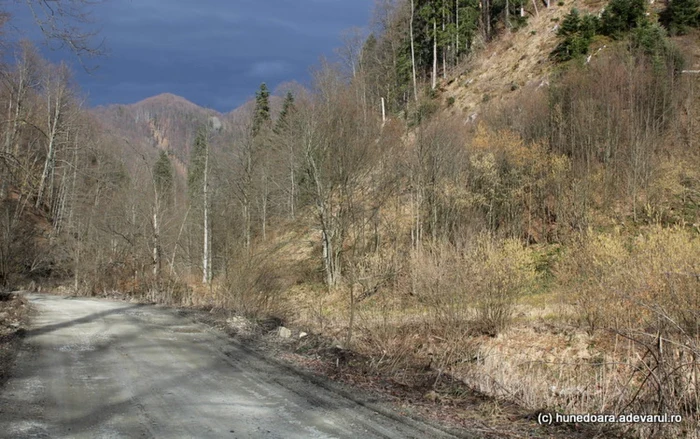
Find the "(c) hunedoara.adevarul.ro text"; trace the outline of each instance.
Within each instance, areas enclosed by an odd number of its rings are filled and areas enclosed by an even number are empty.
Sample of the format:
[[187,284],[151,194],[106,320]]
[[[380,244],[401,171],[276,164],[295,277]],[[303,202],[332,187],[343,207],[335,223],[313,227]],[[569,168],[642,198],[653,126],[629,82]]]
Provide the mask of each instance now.
[[675,414],[658,414],[654,415],[632,414],[621,414],[617,415],[609,414],[571,414],[549,413],[539,413],[537,418],[539,425],[547,425],[573,423],[680,423],[683,416]]

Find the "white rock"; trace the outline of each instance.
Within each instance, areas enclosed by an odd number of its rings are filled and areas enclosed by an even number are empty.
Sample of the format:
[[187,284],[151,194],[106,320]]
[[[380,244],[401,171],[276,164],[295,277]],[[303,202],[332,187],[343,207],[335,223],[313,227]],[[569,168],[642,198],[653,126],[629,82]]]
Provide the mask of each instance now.
[[300,332],[299,337],[301,339],[308,336],[308,333],[304,332]]
[[278,328],[278,333],[279,337],[287,339],[291,337],[292,333],[288,328],[282,326]]

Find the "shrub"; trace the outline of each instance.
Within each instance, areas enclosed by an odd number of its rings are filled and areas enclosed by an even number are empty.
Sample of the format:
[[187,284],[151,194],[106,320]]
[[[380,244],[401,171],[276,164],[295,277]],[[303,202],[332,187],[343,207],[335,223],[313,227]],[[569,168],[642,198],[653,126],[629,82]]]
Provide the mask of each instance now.
[[697,293],[700,282],[700,237],[685,230],[676,228],[668,229],[656,227],[629,242],[615,234],[596,234],[579,243],[559,265],[557,272],[559,280],[563,285],[570,301],[576,306],[580,322],[585,323],[591,332],[600,329],[610,329],[618,331],[643,331],[655,333],[671,332],[694,338],[700,336],[700,297]]
[[411,266],[411,274],[415,292],[432,310],[434,322],[443,327],[461,328],[489,335],[495,335],[507,328],[511,321],[514,307],[518,300],[530,287],[536,279],[535,265],[532,252],[515,239],[495,241],[488,235],[480,235],[475,241],[465,244],[468,248],[457,250],[452,244],[442,243],[429,250],[419,250],[412,255]]
[[473,274],[476,311],[476,323],[483,333],[495,335],[503,330],[510,324],[514,307],[520,297],[532,286],[536,278],[535,266],[531,252],[515,239],[508,239],[500,243],[495,244],[489,241],[483,242],[478,250],[482,255],[482,265],[477,263]]
[[282,291],[286,289],[290,281],[284,277],[284,271],[289,271],[289,267],[284,266],[275,250],[263,250],[249,255],[245,249],[238,248],[227,270],[219,292],[221,305],[248,317],[259,318],[278,317],[283,319],[288,317],[289,309],[281,296]]
[[431,99],[427,100],[421,100],[418,104],[413,110],[408,112],[408,122],[411,127],[419,125],[425,120],[428,120],[434,114],[438,111],[439,107],[439,101]]
[[620,236],[607,234],[599,234],[588,237],[583,237],[579,244],[575,245],[557,267],[556,272],[558,280],[563,286],[567,301],[573,304],[576,308],[576,323],[585,327],[590,334],[601,328],[613,327],[618,308],[610,305],[614,298],[610,286],[617,283],[618,269],[630,256]]

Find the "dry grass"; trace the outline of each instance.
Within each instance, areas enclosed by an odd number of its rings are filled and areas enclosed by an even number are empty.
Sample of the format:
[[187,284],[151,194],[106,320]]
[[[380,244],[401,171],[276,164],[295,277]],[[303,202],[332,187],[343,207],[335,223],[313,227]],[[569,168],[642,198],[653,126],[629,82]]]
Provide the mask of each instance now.
[[460,74],[449,82],[445,88],[445,98],[453,97],[455,101],[453,108],[460,108],[467,115],[482,113],[483,104],[496,98],[500,101],[509,100],[519,94],[514,91],[523,88],[536,88],[548,85],[549,76],[555,66],[550,61],[543,59],[543,55],[549,54],[557,44],[556,31],[558,24],[573,6],[583,11],[598,10],[602,5],[590,4],[576,0],[566,0],[563,6],[559,6],[553,2],[551,8],[540,7],[537,15],[533,9],[528,17],[528,24],[514,33],[496,39],[483,47],[478,55],[472,58],[456,69]]
[[[425,386],[425,379],[431,380],[435,400],[449,400],[441,378],[448,377],[476,392],[513,403],[530,410],[556,410],[563,413],[671,413],[684,415],[683,424],[657,425],[627,424],[617,426],[638,437],[696,437],[698,397],[696,381],[698,285],[695,277],[682,275],[699,272],[700,238],[684,230],[653,227],[630,241],[618,235],[592,234],[563,256],[554,273],[556,281],[547,287],[529,269],[533,256],[528,249],[506,242],[487,244],[479,238],[459,251],[446,245],[408,252],[406,263],[393,283],[357,303],[352,350],[367,359],[362,368],[369,373],[383,374],[403,386]],[[324,336],[343,346],[350,314],[347,287],[328,292],[323,286],[297,285],[286,292],[298,311],[293,324]],[[499,279],[516,279],[519,286],[539,285],[539,293],[509,295],[507,314],[512,317],[493,337],[483,330],[484,314],[479,311],[481,295],[492,296]],[[661,337],[661,352],[656,343]]]

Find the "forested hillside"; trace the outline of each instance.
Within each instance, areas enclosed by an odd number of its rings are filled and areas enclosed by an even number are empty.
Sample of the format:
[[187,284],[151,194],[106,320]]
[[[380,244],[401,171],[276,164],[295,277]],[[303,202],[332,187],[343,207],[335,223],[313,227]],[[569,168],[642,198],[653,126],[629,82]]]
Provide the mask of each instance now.
[[[377,2],[369,32],[348,31],[337,62],[321,61],[310,87],[290,86],[273,97],[263,84],[251,103],[225,116],[169,94],[132,105],[87,109],[66,66],[47,63],[28,42],[9,49],[15,61],[2,66],[2,132],[0,278],[5,288],[22,288],[34,283],[58,286],[80,295],[114,295],[169,304],[223,309],[253,318],[274,317],[290,326],[321,336],[367,360],[358,366],[366,376],[378,375],[405,386],[427,385],[425,400],[458,410],[463,396],[454,384],[532,412],[681,414],[682,423],[598,425],[600,435],[628,433],[637,437],[697,437],[700,394],[697,385],[700,349],[700,38],[698,0],[673,0],[664,5],[639,0],[532,2],[513,0],[384,0]],[[467,409],[456,418],[473,423]]]

